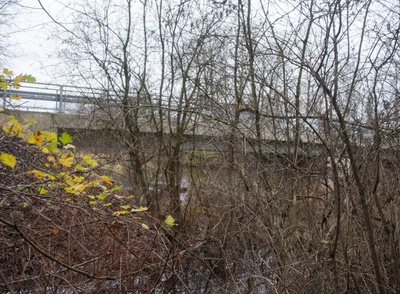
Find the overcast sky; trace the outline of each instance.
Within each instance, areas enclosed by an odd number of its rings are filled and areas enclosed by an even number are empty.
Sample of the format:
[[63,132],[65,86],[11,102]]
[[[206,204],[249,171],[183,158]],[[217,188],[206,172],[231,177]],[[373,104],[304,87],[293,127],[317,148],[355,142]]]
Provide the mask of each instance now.
[[[56,50],[56,46],[51,36],[52,31],[51,27],[52,23],[50,19],[41,8],[37,0],[20,0],[21,7],[18,8],[14,21],[5,28],[12,36],[8,39],[9,49],[13,54],[4,61],[5,66],[12,70],[17,74],[22,73],[27,73],[36,77],[38,82],[45,82],[62,83],[59,74],[55,73],[54,67],[58,62],[54,55]],[[51,11],[56,13],[60,6],[53,0],[42,0],[43,5]]]

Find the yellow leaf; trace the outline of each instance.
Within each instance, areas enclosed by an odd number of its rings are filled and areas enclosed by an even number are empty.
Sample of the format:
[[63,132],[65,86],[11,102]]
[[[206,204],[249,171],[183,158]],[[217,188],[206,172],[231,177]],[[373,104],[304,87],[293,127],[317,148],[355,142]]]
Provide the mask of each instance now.
[[53,132],[50,132],[47,131],[43,132],[43,134],[44,138],[45,136],[46,142],[51,143],[55,145],[56,145],[58,141],[57,140],[58,136],[57,138],[57,133]]
[[107,176],[103,175],[102,177],[101,175],[102,180],[107,183],[109,184],[113,184],[114,182],[112,179]]
[[98,164],[96,160],[92,159],[90,155],[85,155],[83,158],[83,159],[87,165],[88,164],[90,166],[97,166]]
[[82,171],[86,170],[82,165],[78,163],[79,164],[76,164],[75,168],[80,171]]
[[48,175],[46,173],[39,170],[32,170],[27,173],[30,174],[31,174],[35,176],[39,179],[41,180],[42,179]]
[[73,175],[72,181],[75,183],[82,183],[85,179],[85,177],[83,176],[77,176]]
[[135,212],[147,211],[148,209],[148,207],[143,207],[141,206],[136,209],[133,209],[130,211]]
[[89,204],[92,205],[97,205],[97,202],[95,201],[89,201]]
[[39,187],[39,193],[40,195],[44,195],[48,194],[48,190],[47,190],[43,187]]
[[18,135],[22,133],[22,126],[18,121],[14,119],[15,120],[10,120],[3,128],[4,131],[8,133]]
[[49,155],[48,157],[47,155],[47,160],[52,163],[55,163],[56,161],[55,157],[51,155]]
[[42,150],[41,151],[46,154],[50,153],[51,152],[47,149],[49,148],[44,147],[40,149]]
[[22,98],[22,96],[18,95],[10,95],[10,97],[8,97],[12,100],[21,100]]
[[87,188],[88,184],[82,183],[77,185],[65,187],[64,190],[68,193],[77,195],[78,194],[82,192]]
[[59,163],[64,166],[67,167],[71,167],[73,163],[74,159],[74,155],[71,153],[67,154],[62,154],[60,160],[59,158]]
[[40,131],[38,130],[32,134],[32,135],[28,137],[28,143],[33,144],[37,144],[35,145],[41,146],[43,145],[44,137]]
[[108,202],[110,203],[103,204],[104,207],[107,207],[112,205],[112,203]]
[[0,88],[4,90],[2,91],[6,91],[8,87],[8,82],[3,80],[1,75],[0,77]]
[[66,198],[66,201],[72,203],[73,203],[73,200],[70,198]]
[[167,223],[167,225],[172,227],[173,226],[178,224],[175,223],[175,219],[170,215],[168,215],[165,220],[166,221],[164,221],[166,225]]
[[13,83],[18,83],[23,82],[25,81],[25,77],[21,75],[20,75],[16,77],[15,77],[13,81]]
[[14,155],[6,153],[1,153],[0,156],[0,162],[7,166],[11,167],[13,169],[15,167],[16,163],[16,157]]
[[31,119],[25,118],[24,121],[24,123],[31,125],[33,124],[37,124],[38,123],[35,119]]
[[119,206],[123,209],[126,210],[132,207],[129,205],[125,205],[123,206]]
[[14,75],[13,74],[13,72],[9,70],[7,69],[9,68],[4,68],[3,71],[4,74],[10,76]]
[[30,205],[26,202],[23,203],[23,208],[25,208],[29,206]]
[[124,215],[129,213],[129,211],[117,211],[113,213],[116,217],[117,216]]
[[97,195],[96,198],[102,201],[104,201],[106,197],[106,195],[104,194],[99,194],[101,195]]

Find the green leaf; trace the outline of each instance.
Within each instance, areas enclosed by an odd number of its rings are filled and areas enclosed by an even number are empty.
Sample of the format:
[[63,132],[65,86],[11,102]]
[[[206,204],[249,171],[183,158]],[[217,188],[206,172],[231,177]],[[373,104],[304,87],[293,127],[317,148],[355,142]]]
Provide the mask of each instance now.
[[73,141],[71,136],[67,133],[65,132],[64,131],[60,137],[59,136],[59,141],[64,145],[66,145],[70,143],[72,143],[72,141]]
[[121,187],[119,186],[115,186],[109,191],[112,192],[121,190]]
[[104,194],[99,194],[101,195],[97,195],[96,198],[102,201],[104,201],[106,199],[106,195]]
[[50,144],[46,146],[47,150],[53,153],[57,153],[58,150],[57,147],[51,144]]
[[28,82],[34,83],[36,82],[36,78],[31,75],[24,75],[25,81]]

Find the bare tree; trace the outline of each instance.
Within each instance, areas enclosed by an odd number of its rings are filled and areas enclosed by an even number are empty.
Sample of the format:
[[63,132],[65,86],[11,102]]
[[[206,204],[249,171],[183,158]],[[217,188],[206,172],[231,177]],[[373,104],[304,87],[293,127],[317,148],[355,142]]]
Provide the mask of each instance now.
[[[6,28],[9,27],[12,22],[13,15],[15,15],[15,10],[17,9],[18,5],[18,1],[6,0],[1,0],[0,3],[0,26],[1,30],[0,37],[4,40],[5,40],[9,37],[10,33],[10,31]],[[2,58],[7,57],[10,53],[8,49],[6,48],[9,46],[5,46],[6,42],[2,42],[2,45],[0,45],[0,57]],[[3,62],[4,61],[0,60],[0,66],[2,66]]]
[[[248,272],[247,291],[255,285],[272,283],[279,292],[362,292],[369,289],[377,293],[397,292],[399,288],[399,268],[396,262],[399,256],[396,181],[398,142],[398,67],[399,4],[394,1],[286,1],[285,9],[278,0],[259,3],[250,0],[226,1],[141,1],[126,0],[74,6],[74,27],[63,26],[68,36],[64,41],[66,58],[74,64],[79,78],[104,89],[106,99],[92,100],[108,129],[117,131],[129,159],[134,188],[159,215],[174,214],[184,229],[166,233],[174,241],[171,252],[182,248],[182,239],[191,227],[196,233],[204,259],[199,258],[213,279],[237,278],[239,269],[244,263]],[[191,178],[191,205],[181,199],[180,186],[184,178]],[[205,141],[212,142],[208,159],[196,157],[205,145]],[[268,268],[252,268],[255,261]],[[200,177],[195,171],[206,170]]]

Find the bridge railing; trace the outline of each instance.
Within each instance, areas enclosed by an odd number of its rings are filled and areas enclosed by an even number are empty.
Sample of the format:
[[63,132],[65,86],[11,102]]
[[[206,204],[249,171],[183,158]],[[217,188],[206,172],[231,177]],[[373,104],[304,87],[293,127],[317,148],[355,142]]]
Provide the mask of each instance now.
[[[11,109],[28,111],[53,112],[75,112],[83,107],[81,106],[91,103],[89,97],[93,98],[97,95],[101,95],[101,91],[87,88],[78,88],[71,86],[41,83],[21,83],[20,88],[16,89],[10,87],[5,91],[0,92],[0,98],[2,98],[2,107],[5,109]],[[19,99],[15,99],[16,96]]]

